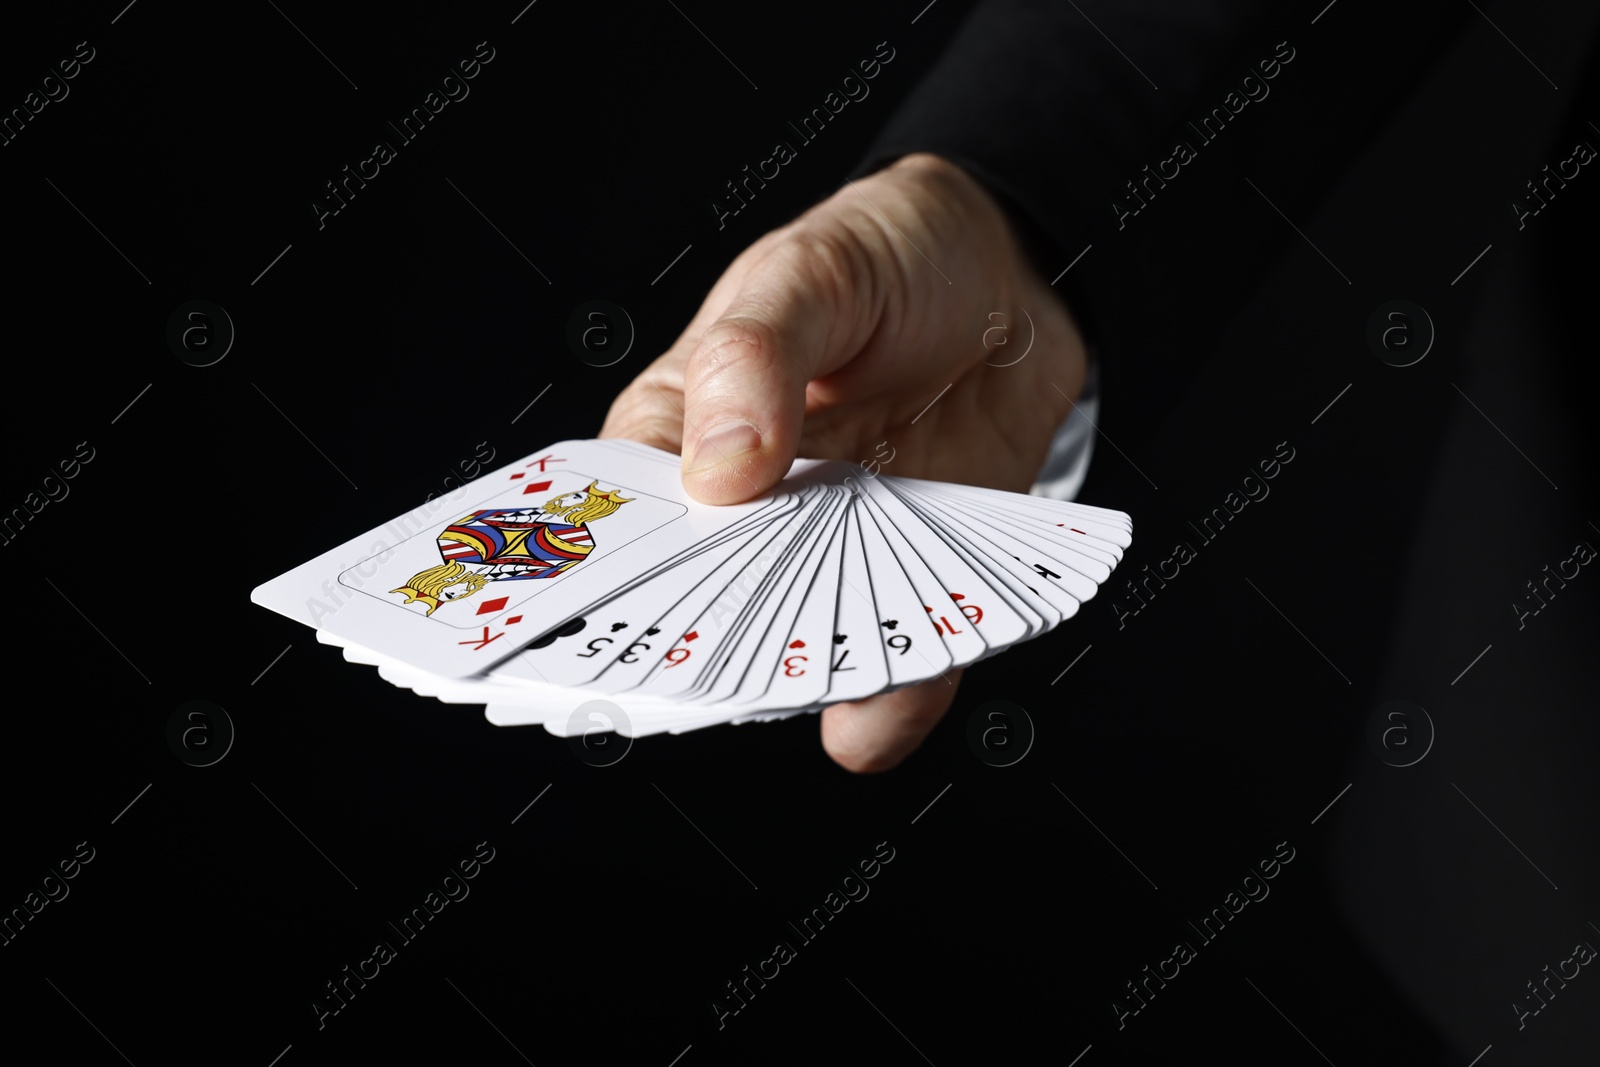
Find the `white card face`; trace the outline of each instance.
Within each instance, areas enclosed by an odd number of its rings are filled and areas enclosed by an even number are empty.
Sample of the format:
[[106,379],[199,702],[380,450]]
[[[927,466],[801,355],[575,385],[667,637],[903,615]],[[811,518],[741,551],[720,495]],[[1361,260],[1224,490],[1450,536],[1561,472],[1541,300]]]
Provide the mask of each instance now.
[[898,687],[942,676],[954,665],[953,657],[928,613],[922,610],[922,603],[901,562],[862,498],[858,496],[853,500],[853,513],[859,527],[876,611],[874,635],[882,647],[890,684]]
[[[812,587],[814,576],[828,558],[845,500],[843,491],[830,486],[827,510],[813,531],[786,562],[770,594],[762,600],[734,644],[719,650],[720,663],[714,678],[702,679],[693,695],[695,699],[715,702],[732,699],[748,669],[756,662],[774,663],[783,645],[783,632],[796,616]],[[828,603],[826,611],[831,615],[834,606]]]
[[642,573],[771,505],[770,499],[722,508],[689,502],[676,469],[587,442],[563,442],[477,479],[442,498],[445,507],[420,509],[329,551],[252,591],[255,602],[432,673],[458,677],[483,670],[637,578]]
[[715,723],[773,721],[933,679],[1054,627],[1096,593],[1131,543],[1131,519],[1122,512],[981,488],[888,476],[862,477],[856,465],[798,459],[783,484],[756,502],[719,509],[696,504],[682,491],[679,456],[621,439],[561,443],[488,474],[255,590],[252,599],[293,618],[321,625],[316,637],[392,684],[448,704],[484,704],[486,719],[500,725],[540,724],[556,735],[595,728],[573,716],[592,700],[607,700],[623,710],[614,727],[629,736],[695,730]]
[[[1008,532],[1028,544],[1044,543],[1049,545],[1052,554],[1068,551],[1070,556],[1057,556],[1099,585],[1107,581],[1112,570],[1120,560],[1122,547],[1091,535],[1075,524],[1080,520],[1070,518],[1058,522],[1055,515],[1045,515],[1035,510],[1018,507],[1009,501],[983,503],[987,515],[1005,518]],[[968,496],[937,491],[922,492],[925,498],[962,510],[972,508],[975,499]]]
[[1053,514],[1072,514],[1090,521],[1132,532],[1132,519],[1126,512],[1073,501],[1063,501],[1051,497],[1012,493],[991,488],[954,483],[946,483],[906,477],[898,477],[891,479],[902,486],[918,489],[937,488],[969,495],[976,495],[999,501],[1013,501],[1050,510]]
[[[614,699],[630,718],[625,730],[631,737],[693,729],[730,720],[754,711],[788,711],[792,696],[765,693],[768,670],[755,667],[778,656],[788,660],[787,671],[801,699],[806,694],[820,695],[827,685],[826,651],[817,670],[808,669],[813,660],[806,648],[787,648],[785,621],[798,610],[796,604],[821,616],[815,628],[826,635],[834,606],[828,597],[817,599],[806,596],[814,588],[836,590],[842,549],[836,516],[844,505],[843,494],[831,486],[825,488],[824,502],[809,528],[793,539],[782,565],[765,585],[770,594],[762,601],[756,593],[738,631],[728,637],[737,648],[719,648],[719,661],[709,666],[698,692],[677,697],[633,691],[618,693]],[[490,721],[506,724],[521,720],[526,713],[509,704],[494,704],[485,711]],[[563,718],[544,717],[545,729],[563,736],[569,725]],[[670,667],[662,669],[656,685],[661,686]],[[753,692],[761,694],[752,701],[743,700]]]
[[801,714],[812,713],[822,710],[821,708],[797,708],[780,711],[767,711],[751,713],[728,721],[734,725],[738,725],[749,722],[771,722],[793,717]]
[[[844,496],[828,486],[829,514],[819,515],[817,525],[797,543],[772,593],[777,605],[769,602],[741,639],[755,653],[733,652],[713,688],[673,707],[638,706],[630,728],[635,735],[699,728],[753,713],[784,712],[820,699],[827,687],[827,637],[834,621],[834,599],[823,590],[837,590],[844,549],[836,518]],[[815,572],[806,586],[805,573],[814,567]],[[810,633],[815,640],[806,641],[802,633]]]
[[774,703],[787,707],[802,707],[821,700],[829,686],[830,635],[833,629],[846,538],[839,518],[844,509],[838,506],[817,544],[821,559],[806,581],[804,560],[796,572],[795,584],[787,591],[757,649],[729,702],[743,704],[757,700],[764,706]]
[[855,508],[850,506],[845,511],[843,566],[834,590],[837,606],[832,636],[829,681],[826,697],[828,703],[861,700],[889,688],[890,680],[883,646],[878,637],[880,626],[873,578],[869,571],[860,525],[854,514]]
[[608,448],[666,465],[681,468],[681,457],[626,438],[608,438],[606,439],[596,439],[595,444],[601,447]]
[[966,526],[930,508],[915,493],[901,487],[891,486],[924,521],[970,561],[974,567],[980,567],[1022,604],[1040,619],[1040,628],[1030,633],[1030,637],[1055,627],[1065,615],[1076,613],[1078,602],[1037,581],[1037,576],[996,546],[986,532],[977,534]]
[[[957,535],[942,527],[932,527],[934,534],[945,542],[983,581],[987,582],[992,595],[998,597],[1024,618],[1029,628],[1022,639],[1031,639],[1049,629],[1054,612],[1044,602],[1022,590],[1021,583],[1012,580],[992,563],[971,550],[970,546]],[[978,610],[985,610],[980,603]]]
[[589,687],[600,693],[621,693],[642,683],[654,671],[672,671],[676,680],[681,673],[683,685],[690,686],[764,579],[779,565],[791,541],[814,520],[816,510],[823,498],[820,490],[814,487],[803,491],[804,501],[799,508],[762,530],[708,576],[690,589],[651,624],[659,632],[647,638],[651,648],[631,648],[626,655],[612,659]]
[[[871,520],[912,583],[917,599],[916,610],[907,609],[891,618],[897,624],[892,627],[884,623],[887,654],[894,663],[897,657],[913,654],[937,663],[937,654],[927,649],[926,634],[931,633],[948,651],[952,666],[965,666],[987,655],[988,645],[976,627],[952,624],[949,620],[952,615],[959,617],[961,604],[952,599],[952,591],[944,585],[902,533],[883,513],[872,494],[857,495],[858,508]],[[998,646],[1006,629],[991,609],[989,630],[995,634],[994,640]],[[907,623],[904,614],[922,618],[929,629],[925,631]],[[896,633],[904,624],[911,639],[909,644],[896,639]]]
[[962,497],[971,502],[986,501],[998,506],[1033,512],[1065,525],[1081,527],[1081,532],[1108,542],[1107,548],[1124,549],[1131,545],[1131,519],[1124,513],[1096,507],[1023,494],[1012,494],[975,487],[908,478],[894,479],[897,485],[914,491],[940,493]]
[[1012,535],[1012,522],[988,508],[982,522],[944,501],[926,494],[915,493],[927,516],[938,515],[962,530],[971,544],[980,539],[987,542],[986,555],[998,562],[1059,610],[1064,618],[1074,614],[1081,603],[1093,597],[1098,589],[1098,583],[1058,559],[1058,553],[1042,550]]
[[710,614],[715,626],[718,610],[733,622],[725,624],[726,633],[720,633],[705,668],[684,693],[686,698],[700,704],[725,699],[734,692],[762,645],[776,615],[805,591],[795,585],[811,572],[812,564],[826,544],[832,516],[838,507],[836,492],[825,487],[819,494],[821,501],[810,525],[789,541],[753,589],[740,578],[738,592],[750,591],[736,607],[723,597]]
[[[753,573],[751,568],[723,575],[723,588],[708,600],[698,600],[703,607],[662,659],[658,660],[637,687],[639,695],[670,695],[691,694],[719,673],[731,646],[736,646],[773,588],[781,582],[786,566],[819,527],[827,512],[835,505],[831,494],[821,491],[802,514],[800,522],[791,522],[763,551],[762,569]],[[686,660],[677,659],[680,647],[692,653]]]
[[[890,685],[884,662],[854,664],[848,633],[857,626],[846,618],[852,609],[829,611],[828,590],[841,600],[851,597],[844,579],[849,554],[845,512],[832,523],[833,535],[792,626],[783,625],[795,597],[776,611],[775,620],[733,700],[664,707],[637,708],[638,716],[630,727],[634,736],[668,731],[678,733],[724,722],[770,721],[809,711],[819,711],[828,704],[865,698]],[[863,628],[875,619],[873,604],[861,598],[858,613]],[[778,656],[776,668],[767,672],[767,658]],[[864,551],[854,566],[865,567]],[[865,642],[865,650],[873,651],[873,642]],[[751,700],[749,694],[765,689]]]
[[640,584],[589,610],[584,616],[534,642],[522,652],[494,668],[488,675],[502,681],[518,678],[555,685],[576,686],[590,682],[620,655],[630,659],[646,656],[672,639],[653,624],[672,605],[676,582],[697,583],[730,559],[753,534],[748,533],[709,546],[652,581]]
[[798,494],[785,499],[783,506],[767,509],[679,558],[652,578],[626,588],[580,617],[529,644],[521,653],[498,665],[488,673],[500,681],[525,680],[565,686],[588,685],[622,655],[631,663],[641,656],[658,656],[672,639],[655,625],[688,588],[692,588],[725,565],[753,540],[772,533],[773,525],[799,508]]
[[445,703],[483,704],[487,700],[503,697],[534,701],[542,709],[547,705],[571,709],[571,700],[578,691],[549,687],[505,686],[483,678],[474,677],[454,679],[417,670],[393,658],[384,656],[358,645],[353,645],[334,635],[319,630],[318,639],[323,643],[343,647],[346,659],[352,662],[375,666],[383,679],[400,688],[408,689],[420,696],[433,697]]
[[624,438],[609,438],[605,439],[597,439],[596,443],[633,455],[648,459],[679,470],[682,466],[682,458],[679,454],[662,450],[643,443]]
[[952,546],[934,530],[930,529],[880,478],[865,483],[867,492],[878,507],[885,524],[901,531],[947,592],[944,600],[925,603],[925,608],[939,627],[952,636],[959,636],[963,630],[976,631],[986,644],[988,655],[1042,630],[1044,621],[1009,593],[998,581]]

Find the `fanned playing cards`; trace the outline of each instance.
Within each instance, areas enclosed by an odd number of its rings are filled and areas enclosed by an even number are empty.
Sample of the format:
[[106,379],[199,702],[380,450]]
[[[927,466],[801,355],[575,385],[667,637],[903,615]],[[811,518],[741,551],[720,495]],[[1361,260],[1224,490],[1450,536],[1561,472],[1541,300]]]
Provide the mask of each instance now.
[[[856,464],[801,459],[772,491],[744,505],[697,504],[682,490],[679,457],[632,441],[564,441],[467,483],[254,589],[253,601],[317,629],[319,638],[399,687],[446,702],[485,705],[488,720],[499,725],[539,724],[562,737],[604,720],[628,736],[784,717],[934,679],[1053,629],[1096,593],[1131,543],[1131,519],[1123,512],[1016,493],[867,472]],[[610,708],[600,720],[580,709]]]

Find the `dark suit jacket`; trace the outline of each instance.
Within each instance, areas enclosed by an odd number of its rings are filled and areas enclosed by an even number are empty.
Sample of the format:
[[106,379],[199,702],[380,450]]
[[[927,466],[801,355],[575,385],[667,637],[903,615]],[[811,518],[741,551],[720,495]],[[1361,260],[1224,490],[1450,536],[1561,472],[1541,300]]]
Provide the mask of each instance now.
[[[1244,858],[1269,835],[1303,842],[1327,889],[1320,935],[1281,916],[1279,932],[1297,944],[1240,949],[1224,977],[1253,1017],[1265,991],[1335,1061],[1467,1062],[1487,1045],[1552,1063],[1585,1063],[1584,1003],[1552,1001],[1535,1024],[1526,984],[1588,937],[1600,875],[1591,826],[1596,790],[1592,598],[1576,578],[1528,589],[1593,542],[1592,444],[1572,364],[1581,345],[1600,179],[1589,178],[1576,144],[1600,145],[1590,51],[1596,14],[1550,8],[1536,17],[1454,3],[1297,5],[1138,2],[1098,6],[998,0],[980,4],[865,157],[863,172],[910,151],[933,151],[965,165],[1008,204],[1042,271],[1085,322],[1103,373],[1101,432],[1083,500],[1126,508],[1135,516],[1135,546],[1064,652],[1016,651],[1010,671],[1050,673],[1085,645],[1088,658],[1058,685],[1068,728],[1125,743],[1123,832],[1158,856],[1181,857],[1195,886],[1218,853]],[[1169,1041],[1183,1017],[1170,996],[1148,1008]],[[1263,463],[1285,446],[1296,456],[1267,480]],[[1405,1050],[1374,1051],[1390,1029]]]

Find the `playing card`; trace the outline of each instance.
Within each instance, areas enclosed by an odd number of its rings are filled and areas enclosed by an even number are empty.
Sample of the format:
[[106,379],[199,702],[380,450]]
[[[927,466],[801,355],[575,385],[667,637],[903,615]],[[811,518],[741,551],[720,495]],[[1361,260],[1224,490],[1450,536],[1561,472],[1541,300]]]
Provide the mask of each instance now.
[[899,494],[926,523],[977,567],[981,568],[1002,588],[1037,617],[1037,628],[1029,634],[1030,638],[1054,627],[1066,616],[1076,612],[1079,603],[1051,588],[1006,551],[987,531],[975,532],[959,520],[933,509],[911,490],[891,484],[891,490]]
[[622,655],[630,662],[664,646],[673,639],[662,634],[656,622],[672,607],[679,593],[722,569],[755,539],[769,535],[775,522],[799,509],[799,494],[787,494],[769,507],[686,553],[657,575],[620,589],[616,595],[526,646],[522,652],[492,669],[490,674],[502,681],[521,679],[565,686],[589,684]]
[[825,696],[827,703],[861,700],[890,688],[890,679],[883,645],[878,639],[879,617],[875,599],[875,584],[868,565],[856,509],[852,506],[846,509],[843,530],[844,547],[841,571],[834,591],[837,607],[833,624],[832,645],[828,651],[829,681]]
[[[848,498],[838,487],[828,486],[829,500],[813,528],[800,538],[777,574],[766,600],[757,602],[747,616],[742,632],[721,648],[699,687],[684,693],[684,704],[671,708],[639,703],[629,711],[633,736],[713,724],[756,710],[790,709],[820,700],[829,683],[831,651],[828,637],[835,617],[845,543],[841,522]],[[646,687],[628,696],[646,694]],[[774,679],[783,683],[774,690]]]
[[935,529],[928,526],[880,477],[864,483],[866,497],[879,513],[880,529],[895,528],[909,541],[911,548],[936,577],[944,596],[924,602],[924,609],[944,632],[953,637],[970,630],[982,639],[988,652],[997,651],[1043,630],[1043,620],[1027,608],[984,569],[974,564]]
[[1111,543],[1120,560],[1120,550],[1131,545],[1131,521],[1125,513],[1097,507],[1024,494],[1014,494],[992,489],[908,478],[896,478],[891,481],[903,488],[958,497],[970,501],[976,507],[994,507],[1036,515],[1053,523],[1061,522],[1064,527],[1082,527],[1077,532]]
[[846,553],[846,535],[842,519],[847,510],[841,496],[830,513],[828,527],[818,538],[820,562],[805,580],[798,566],[791,587],[773,615],[773,620],[749,665],[738,679],[739,688],[725,699],[736,704],[747,704],[771,693],[773,699],[761,701],[763,706],[802,707],[818,702],[829,688],[831,647],[829,637],[834,628],[843,560]]
[[[897,657],[914,652],[936,664],[937,656],[927,648],[927,636],[930,631],[948,653],[953,666],[965,666],[985,656],[989,647],[975,626],[959,626],[950,622],[950,616],[964,617],[958,597],[965,599],[965,594],[952,591],[942,583],[899,528],[883,513],[877,500],[869,493],[857,494],[858,510],[876,526],[878,533],[910,581],[915,595],[916,609],[906,608],[881,622],[882,627],[890,633],[885,639],[886,648]],[[1006,643],[1003,623],[991,612],[989,628],[998,646]],[[910,642],[896,641],[896,635],[902,626]],[[927,628],[915,624],[919,618]]]
[[481,671],[583,612],[625,584],[771,504],[770,499],[718,508],[689,501],[676,471],[662,464],[583,441],[568,441],[490,473],[441,498],[443,506],[418,509],[327,552],[252,591],[255,602],[432,673],[458,677]]
[[[826,487],[826,498],[818,521],[795,543],[780,569],[774,572],[730,631],[729,638],[714,649],[711,670],[702,673],[688,693],[697,699],[716,701],[730,699],[752,663],[759,659],[769,663],[776,662],[784,642],[783,626],[792,622],[811,587],[813,577],[828,556],[837,517],[844,505],[845,493],[836,487]],[[656,679],[640,687],[640,692],[659,693],[667,691]]]
[[[823,491],[814,486],[794,495],[802,501],[795,509],[762,529],[696,583],[694,579],[702,568],[688,566],[662,579],[668,591],[666,610],[652,619],[648,628],[656,631],[606,661],[590,687],[601,693],[621,692],[639,685],[654,671],[672,671],[687,689],[739,616],[739,611],[778,565],[792,541],[813,522]],[[519,656],[491,673],[498,676],[522,677]]]
[[[961,510],[953,498],[948,499],[907,488],[906,493],[917,501],[926,514],[939,516],[951,526],[958,528],[970,539],[981,538],[989,542],[989,554],[1055,606],[1067,617],[1076,612],[1078,605],[1094,596],[1099,584],[1056,557],[1070,555],[1053,548],[1043,549],[1019,539],[1010,532],[1014,524],[991,510],[982,520],[974,519],[972,510]],[[1059,590],[1061,595],[1051,595],[1052,588]]]
[[[757,579],[777,566],[799,526],[805,526],[806,506],[778,520],[747,543],[720,570],[692,590],[651,626],[658,634],[647,635],[614,655],[589,690],[595,696],[636,686],[651,670],[680,668],[686,684],[706,660],[718,637],[733,625],[743,603],[759,586]],[[548,684],[524,666],[525,654],[503,663],[485,677],[442,679],[390,662],[379,671],[391,682],[449,702],[483,702],[494,698],[510,709],[504,717],[505,724],[547,721],[552,712],[563,721],[573,708],[574,690]],[[628,696],[629,707],[644,708],[660,703],[656,697]],[[823,490],[818,486],[802,487],[801,496],[815,499]],[[729,587],[729,574],[738,575],[737,589]],[[581,651],[574,645],[574,658]]]
[[779,487],[746,504],[723,508],[696,504],[682,490],[679,457],[630,440],[566,441],[499,469],[257,588],[255,601],[318,627],[317,638],[397,687],[447,703],[480,704],[497,725],[541,724],[553,734],[593,730],[596,722],[577,713],[597,699],[610,703],[614,728],[631,736],[690,731],[717,723],[775,721],[938,678],[1061,624],[1097,593],[1131,543],[1131,518],[1119,511],[983,488],[880,475],[864,478],[851,463],[800,460]]
[[[1065,552],[1066,556],[1057,556],[1098,585],[1107,580],[1111,571],[1119,561],[1121,547],[1091,534],[1074,524],[1083,520],[1071,518],[1064,522],[1055,521],[1056,516],[1045,516],[1005,501],[984,501],[981,505],[988,514],[1005,519],[1007,532],[1028,544],[1044,543],[1050,546],[1046,551],[1051,554]],[[919,488],[918,492],[925,497],[964,511],[974,508],[974,498],[967,494]]]
[[[858,496],[853,501],[854,517],[859,527],[876,613],[872,632],[882,648],[890,684],[897,687],[944,675],[954,664],[954,656],[940,635],[930,613],[922,610],[922,602],[901,561],[864,500]],[[982,643],[978,640],[971,659],[982,655]]]

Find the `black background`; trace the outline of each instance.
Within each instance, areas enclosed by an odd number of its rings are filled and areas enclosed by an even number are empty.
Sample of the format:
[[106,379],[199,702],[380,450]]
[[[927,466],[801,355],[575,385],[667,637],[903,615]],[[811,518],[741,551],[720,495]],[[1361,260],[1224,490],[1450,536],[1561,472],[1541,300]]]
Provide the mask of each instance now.
[[[1244,155],[1217,144],[1136,221],[1175,321],[1196,323],[1193,352],[1107,352],[1103,431],[1082,500],[1132,513],[1137,537],[1112,585],[1067,626],[970,671],[948,718],[898,771],[856,778],[825,758],[813,718],[639,740],[615,767],[588,767],[561,740],[398,691],[247,598],[253,586],[419,502],[486,441],[503,461],[596,429],[611,396],[674,337],[731,256],[835,187],[961,23],[961,4],[531,6],[213,7],[143,3],[6,15],[0,105],[9,109],[84,39],[96,56],[1,154],[10,337],[2,510],[9,513],[85,440],[95,458],[5,546],[9,694],[0,908],[8,912],[81,840],[96,856],[0,953],[11,1040],[75,1062],[323,1063],[440,1057],[484,1063],[984,1062],[1141,1063],[1204,1054],[1286,1063],[1592,1063],[1600,992],[1589,967],[1519,1031],[1511,1005],[1580,941],[1600,944],[1590,569],[1520,628],[1510,603],[1597,531],[1586,381],[1598,179],[1587,168],[1520,231],[1506,202],[1600,122],[1584,64],[1593,16],[1495,5],[1478,14],[1358,144],[1318,148],[1317,108],[1336,107],[1384,34],[1382,10],[1350,0],[1277,13],[1302,57],[1257,118],[1279,151]],[[718,229],[709,199],[885,39],[897,59],[749,208]],[[309,204],[481,40],[496,56],[427,129],[321,229]],[[870,888],[721,1029],[710,1004],[882,841],[895,851]],[[495,858],[395,961],[320,1027],[310,1003],[483,840]],[[1283,841],[1295,856],[1256,902],[1120,1030],[1113,1001]],[[1223,534],[1120,628],[1110,604],[1283,441],[1296,457]],[[1394,298],[1427,307],[1438,337],[1422,363],[1389,367],[1366,344],[1368,315]],[[617,366],[589,367],[566,344],[568,316],[593,298],[625,306],[638,338]],[[226,307],[238,336],[220,363],[191,367],[166,344],[168,316],[194,298]],[[187,767],[167,745],[167,719],[194,698],[224,707],[238,734],[221,763]],[[995,769],[968,747],[967,722],[993,699],[1024,706],[1037,733],[1023,761]],[[1389,767],[1365,739],[1373,709],[1392,699],[1427,709],[1407,725],[1421,762]],[[1241,180],[1286,193],[1334,173],[1329,192],[1285,221]],[[1127,415],[1173,366],[1176,401],[1153,426]]]

